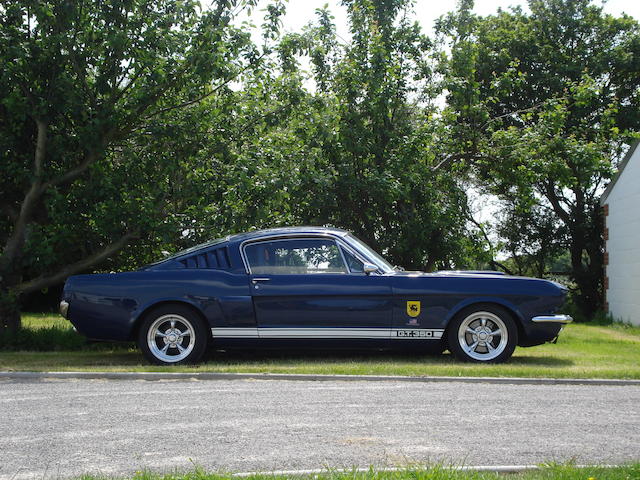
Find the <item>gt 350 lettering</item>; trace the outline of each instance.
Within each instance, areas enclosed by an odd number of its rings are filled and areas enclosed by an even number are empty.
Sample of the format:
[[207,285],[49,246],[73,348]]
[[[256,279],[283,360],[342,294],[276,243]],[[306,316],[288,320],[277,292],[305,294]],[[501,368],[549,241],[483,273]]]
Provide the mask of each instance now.
[[397,337],[408,338],[422,338],[439,339],[442,337],[444,330],[438,329],[399,329],[394,331]]

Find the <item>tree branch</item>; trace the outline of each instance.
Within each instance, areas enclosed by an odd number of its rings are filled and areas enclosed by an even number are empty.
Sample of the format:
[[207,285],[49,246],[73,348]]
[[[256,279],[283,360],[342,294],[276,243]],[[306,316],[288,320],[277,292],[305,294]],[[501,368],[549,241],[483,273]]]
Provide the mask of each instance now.
[[[483,128],[496,121],[506,117],[510,117],[522,113],[524,113],[536,110],[542,106],[547,102],[545,101],[536,104],[530,107],[509,112],[489,119],[482,125]],[[559,97],[561,100],[567,97]]]
[[34,159],[34,172],[37,182],[41,181],[43,170],[43,165],[45,156],[48,125],[39,118],[35,118],[35,122],[37,127],[37,134],[36,147]]
[[49,276],[41,276],[35,279],[17,285],[14,290],[19,294],[23,294],[40,290],[49,286],[61,283],[69,276],[82,271],[105,260],[110,256],[116,253],[127,245],[129,241],[139,236],[137,231],[126,234],[122,237],[99,251],[82,260],[70,265],[56,273]]
[[561,205],[552,183],[549,179],[544,185],[545,190],[547,199],[549,200],[556,214],[564,221],[567,226],[570,226],[572,222],[571,217],[567,211],[563,209]]
[[0,260],[4,266],[13,262],[18,254],[25,240],[25,235],[27,226],[31,219],[33,210],[43,192],[42,183],[43,165],[46,154],[47,124],[40,119],[36,118],[37,136],[35,153],[34,158],[34,178],[30,188],[23,200],[18,214],[14,221],[13,229],[11,235],[7,240]]
[[[151,113],[145,117],[145,120],[166,112],[192,105],[198,103],[211,96],[234,80],[255,64],[250,63],[234,75],[230,77],[215,87],[210,91],[191,100],[183,102],[179,104],[163,108]],[[259,62],[264,57],[265,53],[262,53],[255,62]]]
[[492,267],[496,268],[496,267],[500,268],[509,275],[513,275],[512,271],[502,264],[494,259],[495,255],[495,249],[484,227],[480,222],[476,221],[471,212],[467,212],[467,216],[468,220],[472,222],[480,231],[489,247],[490,251],[492,257],[490,261]]
[[88,152],[83,161],[75,167],[68,171],[64,174],[54,178],[47,182],[43,185],[43,189],[50,188],[48,187],[57,186],[69,182],[73,181],[80,177],[89,167],[92,163],[96,160],[97,156],[95,152]]
[[445,157],[445,158],[435,165],[430,167],[430,171],[434,172],[438,170],[449,163],[456,160],[467,159],[479,159],[482,157],[477,155],[465,153],[460,153],[456,154],[452,154]]
[[42,185],[42,190],[76,180],[78,178],[98,159],[98,152],[102,149],[109,145],[112,140],[117,137],[116,132],[116,128],[112,127],[103,134],[99,146],[87,152],[83,161],[75,167],[63,174],[50,180]]

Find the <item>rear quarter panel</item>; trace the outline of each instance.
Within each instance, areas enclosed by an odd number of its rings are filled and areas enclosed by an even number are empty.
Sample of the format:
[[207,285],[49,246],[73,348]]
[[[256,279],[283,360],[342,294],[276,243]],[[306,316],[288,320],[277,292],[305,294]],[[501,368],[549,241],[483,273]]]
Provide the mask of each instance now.
[[65,286],[63,297],[70,304],[68,318],[80,333],[92,339],[107,340],[130,340],[134,336],[136,323],[149,308],[166,302],[180,302],[190,305],[201,314],[209,326],[255,326],[255,319],[246,275],[213,270],[156,270],[110,274],[84,275],[70,277]]

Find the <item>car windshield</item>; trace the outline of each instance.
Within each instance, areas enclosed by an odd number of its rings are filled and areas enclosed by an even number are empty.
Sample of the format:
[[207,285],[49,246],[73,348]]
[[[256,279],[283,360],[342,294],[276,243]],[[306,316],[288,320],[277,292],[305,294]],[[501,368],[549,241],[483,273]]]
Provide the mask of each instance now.
[[394,271],[394,267],[378,253],[363,242],[351,234],[348,234],[346,237],[351,245],[355,247],[371,261],[377,266],[385,273],[388,273]]

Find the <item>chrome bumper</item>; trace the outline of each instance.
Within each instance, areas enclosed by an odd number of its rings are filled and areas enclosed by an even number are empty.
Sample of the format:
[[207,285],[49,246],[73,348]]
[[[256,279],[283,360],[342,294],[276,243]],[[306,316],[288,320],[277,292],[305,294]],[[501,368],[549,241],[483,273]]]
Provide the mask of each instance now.
[[535,323],[554,323],[567,324],[573,321],[572,317],[568,315],[545,315],[541,316],[532,317],[531,321]]
[[67,315],[69,306],[69,303],[68,302],[63,300],[63,301],[60,302],[59,309],[61,315],[66,319],[67,319]]

